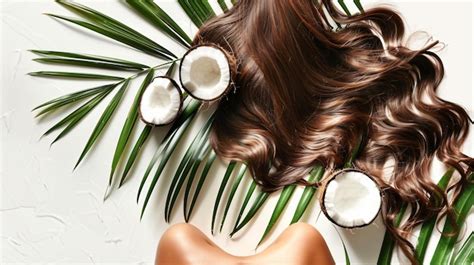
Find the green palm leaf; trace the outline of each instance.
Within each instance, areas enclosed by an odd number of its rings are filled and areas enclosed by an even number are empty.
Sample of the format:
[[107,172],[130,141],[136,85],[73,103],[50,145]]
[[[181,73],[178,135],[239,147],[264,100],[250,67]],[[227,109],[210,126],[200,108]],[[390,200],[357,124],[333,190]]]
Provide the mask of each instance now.
[[257,186],[257,184],[253,178],[248,188],[243,202],[241,206],[236,220],[233,228],[235,231],[235,229],[239,223],[248,204]]
[[[69,115],[64,119],[60,121],[60,123],[65,122],[63,123],[67,125],[63,130],[53,141],[51,145],[53,144],[62,138],[83,119],[86,115],[102,101],[111,91],[110,89],[109,91],[105,91],[100,94],[96,96]],[[57,124],[53,126],[56,130]],[[45,134],[50,133],[51,129],[50,130]]]
[[235,179],[230,192],[225,208],[223,216],[220,227],[220,232],[221,232],[229,209],[235,194],[242,180],[247,169],[247,167],[245,164],[241,164],[241,166],[237,175],[236,179]]
[[43,136],[49,135],[52,132],[66,125],[76,118],[77,117],[82,117],[86,114],[104,98],[113,88],[114,87],[110,87],[109,89],[102,91],[96,95],[91,99],[82,105],[65,117],[58,122],[44,133]]
[[126,2],[133,8],[137,11],[152,24],[172,38],[187,48],[189,48],[192,41],[189,37],[168,14],[152,1],[146,0],[127,0]]
[[[421,228],[416,249],[416,256],[420,263],[422,263],[424,259],[429,241],[436,222],[436,216],[434,218],[424,223]],[[391,264],[391,261],[395,244],[394,240],[389,232],[386,232],[384,237],[377,264]],[[445,190],[453,173],[454,173],[453,169],[449,169],[442,177],[437,185],[443,190]],[[396,226],[399,226],[408,205],[404,205],[399,212],[396,217],[394,222]]]
[[[455,232],[454,225],[447,219],[445,224],[443,230],[441,237],[438,243],[431,261],[431,264],[448,264],[458,237],[459,233],[454,236],[445,236]],[[469,182],[462,191],[460,195],[454,205],[454,210],[457,215],[455,222],[458,227],[461,227],[465,220],[474,203],[474,185],[472,182]],[[470,175],[469,180],[471,181],[474,176],[474,173]]]
[[214,226],[217,214],[218,209],[222,195],[229,179],[235,167],[237,162],[235,161],[231,161],[228,165],[223,178],[217,194],[213,210],[211,225],[211,232],[213,235],[214,231]]
[[167,149],[170,144],[170,141],[175,134],[176,134],[177,130],[173,130],[175,131],[171,131],[170,137],[168,138],[163,139],[162,143],[160,145],[156,150],[151,160],[150,161],[148,166],[142,178],[138,191],[136,201],[139,202],[140,196],[146,182],[153,168],[158,161],[163,155],[163,151]]
[[178,2],[182,8],[195,25],[198,28],[202,26],[203,22],[202,18],[201,17],[202,15],[198,13],[198,9],[194,6],[192,6],[188,0],[178,0]]
[[208,141],[208,137],[210,130],[210,125],[211,121],[208,126],[206,123],[204,130],[204,134],[198,138],[197,144],[191,146],[191,156],[185,168],[182,173],[177,176],[179,177],[174,179],[174,187],[170,187],[166,203],[167,212],[165,216],[166,219],[169,223],[171,213],[175,202],[187,177],[189,176],[190,180],[188,181],[192,182],[199,166],[206,155],[210,150],[210,145]]
[[101,80],[123,80],[124,78],[122,77],[106,75],[99,74],[85,73],[66,72],[50,71],[40,71],[36,72],[33,72],[27,73],[32,76],[54,78],[80,79]]
[[37,113],[35,117],[38,117],[45,114],[49,113],[67,105],[74,103],[83,99],[85,99],[101,93],[110,89],[116,86],[118,84],[108,84],[104,85],[68,94],[54,99],[44,103],[34,108],[32,111],[43,109],[38,113]]
[[[392,256],[395,245],[395,242],[392,237],[390,233],[387,231],[384,236],[381,249],[379,255],[377,263],[379,265],[390,265],[391,263]],[[404,205],[403,205],[399,212],[396,216],[394,221],[394,225],[397,227],[399,226],[401,222],[407,208],[407,204],[406,204]]]
[[204,167],[192,198],[192,200],[188,211],[186,213],[187,203],[187,199],[189,195],[190,191],[190,185],[188,185],[185,194],[184,201],[185,217],[185,221],[188,222],[190,218],[194,208],[196,202],[202,188],[205,180],[207,177],[211,167],[217,156],[215,152],[211,149],[211,150],[206,163]]
[[202,24],[202,22],[199,18],[194,10],[189,4],[187,1],[188,0],[178,0],[178,2],[181,7],[185,12],[187,15],[191,20],[195,26],[199,28]]
[[456,256],[453,258],[451,263],[455,265],[472,264],[474,263],[474,232],[471,232],[470,236],[468,238],[463,245]]
[[268,198],[270,194],[269,192],[260,191],[254,203],[245,217],[240,224],[237,225],[230,234],[230,236],[232,236],[245,226],[253,218],[264,203]]
[[116,147],[112,162],[109,180],[109,185],[111,185],[115,171],[121,158],[128,141],[130,137],[132,131],[138,118],[138,110],[140,98],[144,91],[151,82],[154,76],[154,69],[149,69],[147,75],[144,79],[141,86],[136,95],[132,105],[130,109],[124,124]]
[[217,1],[223,12],[227,12],[228,10],[228,8],[224,0],[219,0]]
[[344,1],[345,0],[338,0],[339,5],[340,5],[346,14],[347,16],[351,16],[351,13],[347,7]]
[[201,0],[187,0],[187,1],[191,7],[195,10],[196,15],[199,16],[200,22],[201,20],[203,24],[205,22],[207,18],[206,19],[206,14],[205,9],[204,11],[199,3],[197,3]]
[[[191,100],[187,107],[183,113],[178,119],[175,129],[170,130],[168,135],[165,136],[166,144],[162,152],[158,156],[153,158],[148,168],[152,168],[154,163],[157,162],[157,158],[161,158],[160,162],[151,183],[149,188],[142,208],[141,217],[143,216],[145,210],[154,188],[162,172],[179,141],[182,137],[196,114],[198,109],[201,103],[195,100]],[[141,191],[150,171],[147,169],[138,192],[138,198],[140,195]]]
[[[418,261],[422,264],[425,256],[426,252],[433,230],[435,226],[437,217],[435,216],[430,220],[424,222],[421,228],[418,238],[418,242],[416,248],[416,253]],[[454,172],[454,168],[451,168],[443,175],[438,184],[439,188],[444,191],[445,191],[452,176]]]
[[[191,171],[189,175],[187,185],[187,189],[191,187],[196,174],[198,169],[202,162],[210,153],[211,148],[209,142],[206,142],[202,149],[199,151],[198,155],[195,159],[195,162],[193,163]],[[172,200],[170,204],[168,215],[168,218],[170,218],[173,207],[179,193],[180,188],[181,190],[182,183],[180,182],[174,194],[173,195]],[[183,210],[183,214],[186,218],[186,208],[184,208]],[[186,177],[181,180],[186,180]],[[186,201],[183,202],[186,203]]]
[[354,3],[361,13],[364,13],[364,10],[362,5],[360,1],[361,0],[354,0]]
[[[306,210],[314,195],[317,189],[313,188],[315,187],[307,186],[309,187],[305,187],[301,196],[290,224],[292,224],[298,222],[301,218]],[[314,167],[310,173],[310,175],[307,181],[312,183],[316,181],[320,181],[320,180],[324,174],[324,169],[322,166],[318,165],[319,166]]]
[[126,70],[143,70],[149,68],[149,66],[121,59],[114,58],[95,55],[83,54],[67,52],[56,51],[38,50],[29,50],[32,52],[39,55],[44,56],[44,58],[36,58],[32,60],[36,61],[46,63],[60,64],[82,66],[86,66],[105,69]]
[[295,190],[296,186],[297,185],[288,185],[290,186],[285,186],[285,187],[281,193],[274,210],[269,221],[265,230],[260,240],[257,245],[257,247],[261,244],[273,227],[281,215],[288,203]]
[[176,56],[159,45],[145,37],[137,37],[132,35],[128,32],[122,31],[100,24],[95,24],[88,22],[75,19],[63,16],[51,14],[46,14],[46,15],[65,21],[69,22],[88,29],[100,34],[108,37],[132,47],[142,51],[159,57],[165,59],[172,59],[176,58]]
[[208,1],[209,0],[197,0],[196,2],[200,8],[203,12],[204,15],[206,19],[204,20],[206,20],[212,17],[215,17],[216,15]]
[[80,163],[85,156],[92,147],[110,119],[120,102],[123,96],[128,85],[130,80],[127,79],[124,83],[120,89],[112,99],[109,104],[104,111],[102,115],[96,125],[78,160],[74,168],[76,168]]
[[[127,176],[132,168],[137,158],[139,153],[149,136],[153,127],[149,125],[145,125],[130,154],[128,158],[121,176],[118,188],[119,188],[123,185],[125,181]],[[176,65],[177,64],[174,60],[171,65],[169,67],[165,75],[170,77],[172,73]],[[163,66],[167,64],[169,64],[169,61],[168,63],[162,64],[159,65],[152,68],[152,69],[156,69]],[[184,99],[186,97],[183,97],[183,101]]]
[[142,208],[141,217],[142,218],[145,210],[150,198],[156,184],[159,179],[164,168],[175,148],[177,144],[184,134],[190,123],[192,119],[187,119],[183,124],[177,131],[175,135],[170,139],[169,143],[163,151],[162,158],[153,178],[149,188]]
[[[171,204],[171,200],[174,193],[176,193],[176,189],[180,190],[181,186],[192,167],[204,145],[207,140],[209,134],[209,130],[213,120],[212,116],[200,130],[193,140],[189,146],[180,163],[171,182],[165,204],[165,219],[168,223]],[[179,184],[179,187],[176,186]]]
[[199,101],[191,100],[186,106],[183,111],[178,118],[176,122],[174,122],[172,126],[167,133],[163,139],[161,143],[155,152],[145,172],[139,187],[137,195],[137,203],[139,199],[145,183],[146,182],[151,171],[158,160],[163,154],[163,150],[166,150],[170,144],[171,139],[176,136],[179,128],[183,126],[188,126],[189,122],[187,121],[192,119],[201,105]]
[[176,56],[166,49],[160,45],[143,35],[139,32],[116,20],[106,15],[95,10],[79,4],[67,1],[57,0],[57,2],[72,10],[96,25],[100,26],[104,29],[123,35],[127,35],[131,38],[138,42],[149,46],[155,49],[161,53],[161,56],[165,56],[165,59],[172,59],[167,56],[170,56],[176,59]]
[[152,126],[148,125],[145,125],[141,133],[132,150],[126,163],[121,179],[120,178],[119,188],[123,185],[125,181],[127,176],[135,162],[139,153],[145,142],[148,138],[152,130]]

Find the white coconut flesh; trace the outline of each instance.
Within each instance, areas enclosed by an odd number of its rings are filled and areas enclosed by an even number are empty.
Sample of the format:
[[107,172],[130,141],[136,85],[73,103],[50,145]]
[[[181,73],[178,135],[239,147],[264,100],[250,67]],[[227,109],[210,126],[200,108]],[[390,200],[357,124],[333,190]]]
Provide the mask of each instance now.
[[161,77],[156,77],[145,90],[142,96],[140,104],[140,109],[141,117],[146,123],[158,125],[167,124],[174,120],[178,114],[181,106],[181,98],[180,91],[169,78]]
[[327,184],[323,200],[325,211],[330,220],[342,227],[358,227],[370,224],[376,217],[381,207],[382,200],[379,188],[375,182],[364,173],[357,171],[343,171],[339,173]]
[[226,90],[228,88],[231,76],[229,65],[229,61],[223,51],[218,48],[211,46],[200,46],[188,52],[182,60],[180,72],[180,78],[182,85],[190,95],[196,98],[204,100],[212,100],[217,98],[223,94]]

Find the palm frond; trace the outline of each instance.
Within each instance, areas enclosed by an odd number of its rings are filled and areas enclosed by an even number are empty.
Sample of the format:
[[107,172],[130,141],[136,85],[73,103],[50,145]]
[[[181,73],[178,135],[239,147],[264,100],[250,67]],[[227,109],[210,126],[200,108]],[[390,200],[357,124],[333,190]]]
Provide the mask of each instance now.
[[256,214],[263,205],[268,198],[270,194],[269,192],[265,192],[261,190],[260,190],[252,206],[240,224],[237,225],[230,234],[230,236],[232,236],[249,223],[249,222]]
[[[182,137],[196,114],[197,110],[201,103],[195,100],[191,100],[191,101],[183,112],[183,114],[179,117],[175,127],[175,130],[171,129],[168,134],[169,138],[165,136],[166,145],[155,160],[155,155],[150,164],[149,168],[152,168],[154,163],[157,162],[157,158],[161,158],[160,162],[151,183],[145,198],[142,209],[141,216],[142,217],[152,193],[162,172],[179,141]],[[147,172],[146,172],[139,189],[138,196],[139,197],[144,184],[148,177],[149,171],[147,168]]]
[[295,190],[296,186],[297,185],[288,185],[290,186],[285,186],[281,193],[273,212],[264,232],[261,238],[257,244],[257,247],[261,244],[273,227],[281,215],[283,211],[287,205],[293,194]]
[[[420,230],[418,238],[418,242],[416,248],[416,253],[418,261],[422,264],[425,256],[426,252],[433,230],[435,226],[437,217],[435,215],[431,220],[424,222]],[[442,190],[445,191],[452,176],[454,172],[453,167],[444,174],[438,183],[438,187]]]
[[152,130],[152,126],[148,125],[145,125],[140,135],[133,148],[125,165],[124,170],[120,179],[119,188],[123,185],[131,169],[134,164],[141,149],[148,138]]
[[34,108],[32,111],[39,110],[41,109],[41,111],[37,113],[35,117],[38,117],[43,115],[54,111],[60,108],[89,97],[99,94],[112,88],[118,84],[108,84],[104,85],[68,94],[54,99],[44,103]]
[[78,66],[84,66],[103,69],[121,70],[134,71],[140,71],[151,67],[146,65],[121,59],[114,58],[95,55],[83,54],[67,52],[56,51],[38,50],[29,50],[38,55],[43,56],[43,58],[36,58],[32,60],[42,63],[58,64]]
[[42,77],[57,78],[70,79],[74,79],[105,80],[124,80],[124,78],[123,77],[107,75],[88,73],[65,72],[54,71],[36,71],[38,72],[33,72],[27,73],[32,76]]
[[205,16],[206,20],[212,17],[215,17],[216,15],[211,6],[208,0],[198,0],[196,1],[200,8],[203,12]]
[[152,24],[182,45],[187,48],[189,48],[192,41],[191,39],[168,14],[155,3],[153,1],[145,0],[127,0],[126,2]]
[[54,125],[43,134],[43,136],[45,136],[69,123],[74,120],[75,120],[76,117],[83,117],[105,97],[114,87],[109,87],[109,88],[105,90],[100,92],[91,99],[79,107]]
[[191,100],[186,106],[183,111],[180,115],[176,122],[174,122],[172,126],[167,133],[156,150],[155,153],[150,161],[148,166],[143,176],[138,190],[137,197],[137,203],[139,199],[142,191],[150,173],[153,168],[163,153],[163,150],[167,149],[169,145],[170,141],[176,134],[179,128],[184,125],[188,125],[184,122],[193,118],[200,105],[199,101]]
[[215,222],[217,214],[217,213],[222,195],[229,179],[237,163],[236,161],[230,161],[228,165],[223,178],[216,197],[215,201],[212,215],[211,228],[211,232],[213,235],[214,231]]
[[252,179],[252,180],[248,187],[244,200],[243,200],[238,214],[235,222],[233,227],[234,231],[238,225],[239,224],[245,210],[257,186],[257,184],[253,178]]
[[[202,148],[195,159],[195,161],[193,164],[187,180],[186,190],[190,189],[197,173],[199,167],[207,156],[211,153],[211,149],[210,144],[209,142],[205,142],[204,146]],[[179,192],[180,186],[179,188],[178,186],[176,191],[173,195],[169,210],[170,210],[168,214],[168,218],[170,217],[173,207],[177,199]],[[186,219],[187,219],[186,214],[187,209],[183,207],[183,214]],[[186,201],[183,201],[183,203],[187,203],[187,199]],[[185,196],[187,196],[186,194],[185,192]],[[186,180],[186,178],[183,179]]]
[[[313,187],[307,186],[309,187],[305,187],[299,201],[294,214],[290,223],[291,224],[298,222],[301,218],[306,210],[313,197],[317,190]],[[321,166],[319,165],[315,167],[314,167],[310,173],[310,175],[307,181],[312,183],[316,181],[320,181],[320,180],[324,174],[325,169]]]
[[208,157],[195,190],[189,208],[189,209],[186,213],[187,205],[187,198],[189,197],[191,185],[187,185],[187,188],[185,194],[184,201],[185,221],[188,222],[191,216],[197,200],[202,189],[204,182],[205,181],[207,177],[211,167],[216,159],[217,156],[215,152],[211,149],[210,153]]
[[351,13],[345,3],[344,0],[338,0],[338,2],[342,9],[343,9],[347,16],[351,16]]
[[169,189],[167,197],[165,204],[165,220],[169,222],[171,213],[173,209],[174,204],[181,189],[187,177],[194,178],[197,170],[203,159],[210,149],[208,138],[213,120],[213,116],[211,116],[204,126],[201,129],[189,147],[186,153],[177,170]]
[[104,14],[80,4],[74,3],[67,1],[56,1],[89,21],[85,21],[53,14],[45,14],[55,18],[72,23],[96,32],[147,53],[155,55],[164,59],[173,59],[177,57],[168,50],[137,31],[114,19]]
[[154,76],[154,69],[149,69],[147,75],[144,79],[140,88],[137,92],[124,124],[115,150],[111,167],[110,175],[109,180],[109,185],[113,184],[112,183],[114,174],[120,160],[124,151],[125,147],[127,144],[133,129],[138,118],[138,113],[139,101],[144,91],[151,82]]
[[225,2],[225,0],[219,0],[217,1],[223,12],[227,12],[228,10],[228,8]]
[[50,133],[50,132],[67,124],[67,126],[63,130],[53,141],[51,145],[58,141],[68,133],[93,109],[113,90],[111,89],[98,94],[90,100],[63,119],[45,133],[45,135]]
[[[416,248],[416,256],[420,263],[423,263],[429,241],[431,237],[434,227],[436,223],[436,216],[422,224]],[[389,232],[387,231],[384,236],[381,249],[379,255],[377,264],[391,264],[392,257],[395,246],[395,242]],[[445,190],[454,172],[452,168],[447,170],[438,183],[438,186],[443,190]],[[399,226],[406,210],[407,206],[405,204],[397,215],[394,222],[396,226]]]
[[474,232],[471,232],[471,233],[468,238],[460,249],[457,255],[453,257],[451,264],[457,265],[468,264],[473,264],[474,262]]
[[178,0],[178,2],[181,6],[188,16],[198,28],[202,26],[202,24],[210,18],[214,17],[216,15],[212,8],[207,0]]
[[91,134],[80,156],[74,168],[76,168],[80,163],[85,156],[92,147],[98,138],[110,119],[112,115],[121,101],[126,90],[129,84],[129,80],[127,79],[119,90],[116,94],[112,99],[109,104],[104,111]]
[[178,2],[187,15],[191,20],[195,26],[199,28],[203,23],[203,22],[199,16],[194,8],[195,7],[192,7],[188,1],[189,0],[178,0]]
[[[447,217],[442,233],[441,237],[438,243],[433,256],[431,260],[431,264],[448,264],[451,256],[454,250],[454,246],[457,241],[459,234],[455,232],[455,224],[457,227],[461,227],[465,221],[467,216],[471,209],[474,203],[474,185],[472,182],[468,182],[468,183],[462,191],[462,192],[454,204],[454,210],[457,216],[454,225]],[[473,181],[474,173],[469,176],[470,181]],[[456,233],[452,236],[450,235],[453,233]]]
[[[132,168],[137,158],[139,153],[149,136],[151,132],[153,127],[149,125],[145,125],[130,154],[124,167],[124,169],[121,176],[118,188],[119,188],[123,185],[125,181],[127,176]],[[176,65],[176,61],[173,61],[171,65],[169,67],[165,75],[166,76],[171,76],[172,73]],[[167,64],[161,64],[151,69],[155,69]]]
[[364,13],[364,10],[362,5],[360,1],[361,0],[354,0],[354,3],[361,13]]
[[194,138],[180,162],[177,168],[169,188],[168,193],[165,204],[165,220],[169,222],[168,216],[172,194],[173,194],[176,188],[177,183],[181,180],[181,184],[183,183],[185,178],[189,172],[198,155],[199,154],[195,154],[201,150],[205,142],[208,135],[208,130],[212,122],[212,117],[200,130]]
[[219,231],[221,232],[226,218],[235,194],[240,184],[241,183],[245,173],[247,171],[247,167],[245,164],[241,164],[239,171],[236,178],[235,179],[228,197],[224,212]]
[[[391,263],[392,256],[395,245],[395,242],[392,237],[390,233],[387,231],[384,236],[382,243],[382,246],[379,255],[378,259],[377,264],[382,265],[390,265]],[[394,220],[394,224],[397,228],[399,226],[401,222],[407,208],[407,204],[406,204],[404,205],[403,205],[399,212],[396,216]]]

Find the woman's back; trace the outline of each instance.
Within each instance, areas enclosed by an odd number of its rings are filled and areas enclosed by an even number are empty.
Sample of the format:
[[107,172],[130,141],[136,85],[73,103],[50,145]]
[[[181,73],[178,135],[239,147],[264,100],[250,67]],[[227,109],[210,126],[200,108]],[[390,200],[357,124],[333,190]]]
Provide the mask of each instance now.
[[165,232],[160,240],[157,251],[155,261],[156,265],[241,265],[257,265],[274,264],[297,265],[311,265],[315,264],[322,265],[335,263],[324,240],[318,231],[311,225],[304,223],[298,223],[290,225],[276,240],[263,251],[257,254],[248,256],[237,256],[227,253],[214,243],[203,233],[193,225],[185,223],[180,223],[172,226]]

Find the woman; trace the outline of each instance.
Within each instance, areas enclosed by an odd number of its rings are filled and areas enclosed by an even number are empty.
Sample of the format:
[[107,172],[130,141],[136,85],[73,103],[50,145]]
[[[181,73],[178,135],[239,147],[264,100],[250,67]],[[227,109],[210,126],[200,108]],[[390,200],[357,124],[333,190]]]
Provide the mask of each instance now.
[[263,251],[255,255],[245,256],[237,256],[229,254],[220,248],[196,227],[190,224],[184,223],[175,224],[167,229],[160,240],[156,254],[155,265],[236,265],[240,264],[253,265],[276,265],[280,264],[285,265],[325,265],[334,264],[334,261],[324,239],[318,231],[312,226],[308,224],[300,222],[291,225],[268,247]]
[[[429,41],[421,49],[411,49],[406,42],[405,26],[401,15],[388,7],[375,7],[353,15],[345,14],[330,0],[239,0],[234,7],[224,14],[210,19],[203,24],[193,41],[193,45],[210,43],[221,47],[234,57],[238,67],[233,82],[235,89],[220,100],[210,134],[211,147],[220,158],[246,163],[254,180],[264,191],[271,192],[291,184],[316,185],[320,183],[309,183],[304,179],[315,165],[321,165],[328,175],[343,166],[354,149],[360,144],[357,157],[351,165],[368,173],[384,185],[384,202],[382,218],[388,232],[412,263],[417,263],[414,246],[409,240],[413,229],[420,224],[440,214],[454,221],[455,214],[451,205],[469,181],[468,177],[474,170],[474,159],[461,151],[468,134],[471,121],[465,109],[458,105],[439,98],[436,91],[444,76],[443,61],[433,50],[439,41]],[[271,258],[279,259],[290,254],[285,264],[322,264],[333,262],[322,238],[303,224],[292,226],[268,249],[256,256],[236,257],[225,253],[189,225],[179,225],[164,237],[158,258],[162,263],[183,264],[210,257],[212,262],[235,264],[246,262],[276,263]],[[461,176],[444,191],[434,183],[429,172],[434,158],[455,169]],[[407,220],[399,226],[395,217],[408,205]],[[386,176],[382,174],[388,161],[394,170]],[[187,240],[178,241],[172,234],[178,234]],[[307,240],[319,246],[317,253]],[[310,252],[315,259],[321,258],[321,262],[307,258]],[[294,240],[296,244],[287,244],[287,238]],[[447,192],[452,193],[452,200],[448,200]]]

